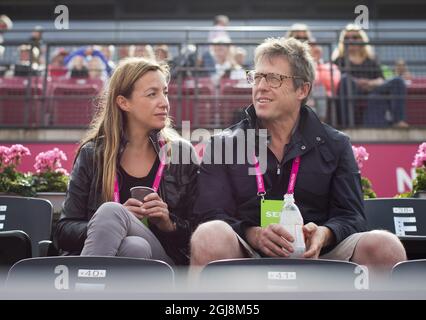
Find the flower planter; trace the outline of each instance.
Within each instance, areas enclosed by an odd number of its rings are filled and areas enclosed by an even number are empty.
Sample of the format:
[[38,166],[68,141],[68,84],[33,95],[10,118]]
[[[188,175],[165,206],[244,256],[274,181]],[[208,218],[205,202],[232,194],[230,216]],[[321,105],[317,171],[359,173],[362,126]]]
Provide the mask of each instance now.
[[426,191],[419,191],[415,193],[414,196],[415,198],[419,198],[426,199]]
[[66,192],[40,192],[36,194],[38,198],[45,199],[49,200],[52,204],[53,208],[53,221],[56,222],[59,218],[62,207],[62,204],[65,199]]

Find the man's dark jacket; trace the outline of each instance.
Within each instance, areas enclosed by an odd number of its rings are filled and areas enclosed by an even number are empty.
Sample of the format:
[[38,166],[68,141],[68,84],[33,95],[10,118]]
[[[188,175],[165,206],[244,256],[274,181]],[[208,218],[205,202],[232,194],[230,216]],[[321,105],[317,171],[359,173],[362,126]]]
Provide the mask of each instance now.
[[[54,237],[55,246],[62,250],[64,254],[79,255],[82,249],[87,235],[87,226],[88,222],[103,202],[101,198],[101,187],[97,185],[96,178],[98,167],[94,161],[95,151],[95,145],[92,141],[83,146],[75,161],[71,175],[66,197],[60,219],[58,223]],[[189,241],[192,230],[191,216],[195,195],[198,164],[191,161],[187,164],[177,164],[173,162],[166,166],[159,190],[159,196],[167,203],[172,221],[176,222],[176,232],[163,232],[153,225],[149,227],[160,241],[168,255],[178,264],[187,264],[189,255]],[[172,143],[172,157],[181,157],[186,151],[186,155],[195,152],[191,144],[183,140],[179,140]],[[151,134],[150,138],[157,152],[159,153],[158,134]],[[120,150],[124,150],[124,142]],[[191,159],[197,159],[193,155]]]
[[[264,176],[266,191],[266,199],[282,199],[287,188],[293,159],[297,156],[301,156],[300,167],[295,186],[295,200],[303,216],[305,224],[310,222],[330,228],[335,237],[335,244],[324,249],[322,254],[331,250],[334,246],[353,233],[365,231],[366,227],[363,203],[363,196],[359,169],[355,160],[349,139],[346,135],[321,122],[313,111],[308,106],[302,106],[297,126],[292,135],[290,143],[286,146],[283,160],[280,165],[277,160],[271,162],[272,157],[268,155],[268,167]],[[246,159],[246,164],[236,164],[237,135],[259,127],[253,104],[246,109],[246,118],[230,128],[230,132],[214,136],[206,148],[205,159],[214,159],[215,147],[220,144],[226,149],[226,145],[233,146],[234,158],[232,164],[215,164],[213,160],[210,164],[202,163],[198,180],[198,194],[194,208],[195,219],[200,223],[212,220],[222,220],[228,222],[244,240],[247,227],[260,225],[260,199],[257,195],[256,177],[248,173],[248,168],[254,165]],[[260,139],[254,139],[259,143]]]

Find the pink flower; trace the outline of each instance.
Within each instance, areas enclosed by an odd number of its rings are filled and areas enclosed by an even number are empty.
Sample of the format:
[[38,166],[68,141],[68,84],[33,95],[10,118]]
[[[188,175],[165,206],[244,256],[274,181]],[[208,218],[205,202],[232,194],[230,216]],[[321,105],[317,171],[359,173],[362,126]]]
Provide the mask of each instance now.
[[369,155],[364,147],[360,146],[361,147],[356,147],[352,146],[353,154],[354,152],[355,159],[360,169],[363,167],[363,162],[367,160],[368,160]]
[[55,170],[55,172],[60,173],[64,175],[68,176],[69,174],[65,168],[59,168]]
[[29,149],[20,144],[15,144],[10,147],[8,151],[8,156],[7,163],[16,165],[17,166],[19,165],[22,157],[27,155],[31,155]]
[[36,157],[36,162],[34,167],[38,173],[50,171],[61,172],[63,171],[58,171],[58,169],[62,169],[62,165],[61,161],[66,161],[67,159],[66,154],[62,151],[55,147],[54,149],[44,152],[39,153]]
[[10,148],[4,146],[0,146],[0,164],[5,164],[6,166],[9,160],[9,152]]
[[422,168],[420,167],[426,166],[426,142],[425,142],[420,145],[416,154],[413,162],[412,165],[417,168]]

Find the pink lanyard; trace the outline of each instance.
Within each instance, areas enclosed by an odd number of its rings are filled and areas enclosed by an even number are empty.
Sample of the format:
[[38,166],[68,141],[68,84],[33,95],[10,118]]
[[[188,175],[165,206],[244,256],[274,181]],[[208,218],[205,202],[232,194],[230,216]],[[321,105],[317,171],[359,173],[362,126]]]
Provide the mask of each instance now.
[[[160,163],[155,178],[152,188],[156,193],[158,191],[161,180],[164,173],[164,169],[166,164],[166,151],[161,152],[160,150],[161,158]],[[117,177],[116,176],[114,183],[114,192],[113,196],[114,198],[114,202],[120,202],[119,188],[118,181]]]
[[[295,184],[299,169],[300,163],[300,156],[298,156],[293,160],[292,167],[289,182],[287,192],[287,194],[294,194],[294,192]],[[255,155],[254,158],[256,176],[257,188],[258,190],[257,195],[262,197],[263,200],[266,193],[263,176],[261,172],[259,162]]]

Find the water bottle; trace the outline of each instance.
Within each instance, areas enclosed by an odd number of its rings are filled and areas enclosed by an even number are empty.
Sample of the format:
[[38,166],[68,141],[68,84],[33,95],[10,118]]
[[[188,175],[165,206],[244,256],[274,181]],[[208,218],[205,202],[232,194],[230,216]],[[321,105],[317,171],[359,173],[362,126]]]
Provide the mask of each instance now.
[[285,194],[284,199],[284,205],[281,214],[280,220],[280,224],[293,236],[294,240],[292,244],[294,252],[289,255],[290,258],[301,258],[305,252],[306,249],[305,244],[303,232],[303,219],[301,214],[296,204],[295,203],[293,194]]

